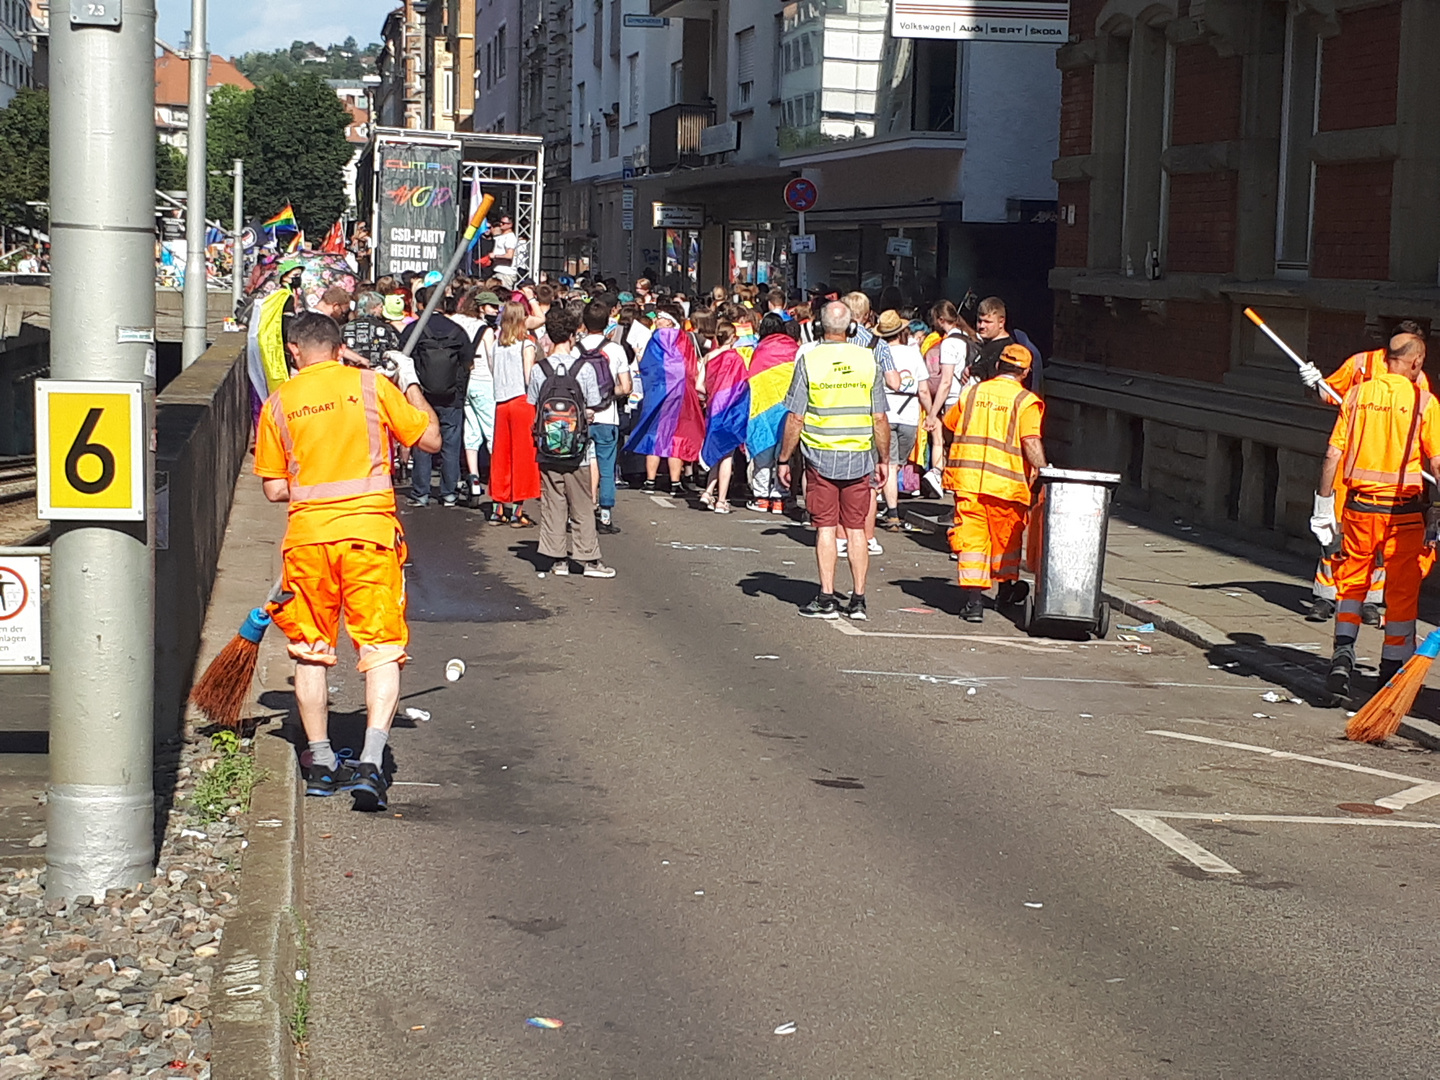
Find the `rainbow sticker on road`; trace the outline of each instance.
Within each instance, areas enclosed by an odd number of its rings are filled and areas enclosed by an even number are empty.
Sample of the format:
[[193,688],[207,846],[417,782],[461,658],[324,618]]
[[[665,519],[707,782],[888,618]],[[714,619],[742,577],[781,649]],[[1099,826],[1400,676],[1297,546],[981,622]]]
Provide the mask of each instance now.
[[559,1029],[563,1027],[563,1021],[555,1018],[543,1017],[531,1017],[526,1020],[527,1025],[537,1028],[549,1030]]

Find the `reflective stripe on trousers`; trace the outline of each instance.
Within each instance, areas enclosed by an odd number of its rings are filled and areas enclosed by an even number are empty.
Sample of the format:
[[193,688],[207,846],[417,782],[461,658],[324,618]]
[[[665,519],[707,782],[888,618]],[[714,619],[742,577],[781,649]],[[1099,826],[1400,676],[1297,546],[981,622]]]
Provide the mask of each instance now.
[[1335,566],[1337,601],[1335,644],[1353,644],[1359,633],[1361,610],[1377,557],[1383,558],[1386,570],[1385,595],[1387,614],[1383,660],[1406,660],[1414,651],[1414,622],[1417,615],[1425,549],[1425,515],[1417,513],[1394,515],[1346,512],[1342,516],[1342,557]]

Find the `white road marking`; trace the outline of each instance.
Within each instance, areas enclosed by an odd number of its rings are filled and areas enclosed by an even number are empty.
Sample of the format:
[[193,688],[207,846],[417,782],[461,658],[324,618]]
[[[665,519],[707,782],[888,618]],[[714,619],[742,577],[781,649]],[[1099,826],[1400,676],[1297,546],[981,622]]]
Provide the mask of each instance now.
[[1294,760],[1402,781],[1417,787],[1430,785],[1432,781],[1342,761],[1310,756],[1257,745],[1216,739],[1199,735],[1157,729],[1145,732],[1153,735],[1210,745],[1255,752],[1281,760]]
[[1436,795],[1440,795],[1440,783],[1430,782],[1417,785],[1399,792],[1394,795],[1376,800],[1376,804],[1393,810],[1400,810]]
[[1217,822],[1293,823],[1298,824],[1324,824],[1440,830],[1440,822],[1411,820],[1386,817],[1336,817],[1305,815],[1252,814],[1219,813],[1198,811],[1116,811],[1123,816],[1137,814],[1160,818]]
[[431,782],[417,782],[393,781],[389,786],[393,787],[398,786],[409,786],[432,787],[437,788],[443,786],[439,783]]
[[675,550],[694,551],[698,550],[709,551],[724,551],[750,553],[759,553],[759,550],[747,547],[731,547],[706,544],[689,544],[676,541],[667,542],[657,541],[657,546],[666,546]]
[[1204,871],[1219,874],[1239,874],[1238,870],[1230,864],[1187,838],[1181,833],[1167,825],[1151,812],[1114,808],[1113,812],[1131,822]]
[[[1069,642],[1039,638],[1034,639],[997,636],[974,635],[932,634],[875,631],[861,631],[848,620],[842,619],[831,623],[839,632],[848,636],[860,636],[864,637],[956,641],[998,645],[1017,649],[1021,651],[1041,653],[1053,653],[1068,652]],[[1115,645],[1119,642],[1101,642],[1101,644]]]
[[651,501],[660,506],[667,509],[671,509],[675,508],[675,504],[667,497],[652,494],[650,497]]
[[910,678],[932,683],[961,686],[984,685],[990,682],[1006,681],[1011,682],[1035,682],[1122,686],[1141,689],[1162,688],[1190,688],[1232,691],[1251,691],[1253,687],[1173,682],[1145,682],[1137,680],[1119,680],[1055,677],[1025,676],[984,676],[978,677],[956,676],[938,676],[922,673],[842,669],[841,673],[845,674]]

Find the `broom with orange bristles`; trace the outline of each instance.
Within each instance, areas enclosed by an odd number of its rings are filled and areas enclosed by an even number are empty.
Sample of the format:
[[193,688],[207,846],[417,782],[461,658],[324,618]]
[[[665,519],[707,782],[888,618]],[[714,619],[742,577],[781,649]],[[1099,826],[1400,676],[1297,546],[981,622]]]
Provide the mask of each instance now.
[[273,619],[265,607],[251,609],[237,633],[214,659],[192,689],[190,700],[212,723],[225,728],[238,729],[240,725],[240,712],[248,695],[258,661],[259,644]]
[[1390,680],[1349,720],[1346,730],[1347,740],[1378,743],[1394,735],[1413,704],[1440,649],[1440,628],[1429,634],[1419,648]]

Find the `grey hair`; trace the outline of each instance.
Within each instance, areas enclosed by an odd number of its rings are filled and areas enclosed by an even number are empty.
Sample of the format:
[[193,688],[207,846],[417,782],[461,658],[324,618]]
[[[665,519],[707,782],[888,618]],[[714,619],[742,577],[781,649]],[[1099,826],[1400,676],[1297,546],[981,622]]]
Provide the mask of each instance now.
[[377,309],[383,309],[384,297],[376,291],[364,291],[356,299],[356,311],[368,314]]
[[853,315],[850,308],[842,301],[836,301],[828,302],[821,310],[821,324],[823,332],[828,335],[842,335],[846,334],[853,319]]

